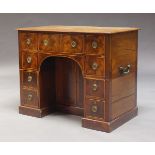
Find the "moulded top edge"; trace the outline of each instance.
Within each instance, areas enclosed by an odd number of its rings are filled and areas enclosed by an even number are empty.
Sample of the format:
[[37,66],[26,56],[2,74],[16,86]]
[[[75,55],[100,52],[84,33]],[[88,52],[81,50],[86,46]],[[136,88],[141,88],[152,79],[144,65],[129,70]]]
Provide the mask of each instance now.
[[102,33],[107,34],[118,33],[132,31],[140,30],[140,28],[128,27],[103,27],[87,26],[62,26],[54,25],[52,26],[47,26],[33,27],[17,28],[18,31],[31,31],[48,32],[70,32],[75,33],[73,32],[78,33]]

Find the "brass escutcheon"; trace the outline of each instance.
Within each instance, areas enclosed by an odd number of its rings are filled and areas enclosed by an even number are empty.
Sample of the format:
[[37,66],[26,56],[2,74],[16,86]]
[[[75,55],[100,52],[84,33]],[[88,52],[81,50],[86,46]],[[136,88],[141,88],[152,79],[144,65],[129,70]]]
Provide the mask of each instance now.
[[44,47],[45,46],[47,46],[49,42],[47,41],[49,40],[43,40]]
[[31,63],[32,59],[29,55],[27,58],[27,63]]
[[33,96],[31,95],[33,94],[28,94],[28,98],[27,96],[28,101],[31,101]]
[[96,91],[98,87],[96,83],[95,82],[92,86],[92,90],[95,91]]
[[29,83],[30,82],[32,81],[32,76],[30,74],[27,79]]
[[32,40],[28,38],[26,41],[26,44],[29,45],[30,45],[31,41]]
[[95,62],[94,62],[91,67],[92,67],[93,70],[96,70],[98,68],[98,64]]
[[72,40],[71,45],[74,49],[77,45],[78,44],[74,41],[73,42]]
[[92,109],[91,107],[92,112],[96,113],[97,111],[97,105],[92,105]]
[[96,49],[97,47],[98,46],[96,41],[93,41],[92,44],[92,48]]

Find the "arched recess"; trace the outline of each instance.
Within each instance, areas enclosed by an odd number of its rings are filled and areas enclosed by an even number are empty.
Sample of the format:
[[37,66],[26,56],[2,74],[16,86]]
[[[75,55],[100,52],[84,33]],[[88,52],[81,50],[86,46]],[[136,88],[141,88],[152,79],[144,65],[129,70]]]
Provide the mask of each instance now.
[[66,57],[56,56],[51,56],[46,58],[45,58],[40,65],[39,72],[39,84],[40,108],[49,108],[51,112],[52,111],[61,111],[77,115],[83,115],[83,111],[84,91],[84,80],[81,67],[78,62],[72,59]]

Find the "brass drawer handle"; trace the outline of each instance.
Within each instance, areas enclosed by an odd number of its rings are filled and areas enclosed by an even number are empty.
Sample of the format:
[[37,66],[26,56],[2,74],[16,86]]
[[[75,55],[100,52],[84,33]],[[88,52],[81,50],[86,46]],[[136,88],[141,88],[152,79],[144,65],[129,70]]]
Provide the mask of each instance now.
[[97,42],[95,41],[93,41],[92,44],[92,48],[96,49],[98,46]]
[[92,111],[92,112],[96,113],[98,109],[97,106],[98,105],[92,105],[91,109]]
[[92,86],[92,90],[95,91],[97,90],[98,86],[98,85],[94,83]]
[[32,76],[30,74],[27,79],[28,82],[31,82],[32,80]]
[[44,47],[45,46],[47,46],[49,42],[48,40],[43,40]]
[[33,94],[32,96],[32,94],[28,94],[27,99],[28,101],[32,101]]
[[99,65],[95,62],[94,62],[91,67],[93,70],[97,70],[98,66]]
[[27,38],[29,39],[26,39],[26,44],[29,45],[31,44],[31,39]]
[[27,63],[29,63],[30,64],[32,60],[32,59],[29,55],[27,58]]
[[130,73],[130,71],[131,65],[129,64],[128,63],[127,67],[121,67],[123,66],[119,67],[120,74],[122,75],[126,75]]
[[76,48],[77,44],[75,41],[72,41],[71,43],[71,47],[74,48]]

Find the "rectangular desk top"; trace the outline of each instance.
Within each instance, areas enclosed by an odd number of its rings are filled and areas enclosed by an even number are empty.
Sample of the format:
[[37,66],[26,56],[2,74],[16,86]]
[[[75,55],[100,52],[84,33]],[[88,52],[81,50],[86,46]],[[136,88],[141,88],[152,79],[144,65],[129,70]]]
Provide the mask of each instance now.
[[139,28],[125,27],[103,27],[87,26],[66,26],[55,25],[51,26],[46,26],[34,27],[18,28],[17,29],[17,30],[22,31],[37,31],[54,32],[67,32],[84,33],[99,33],[110,34],[124,32],[139,30]]

